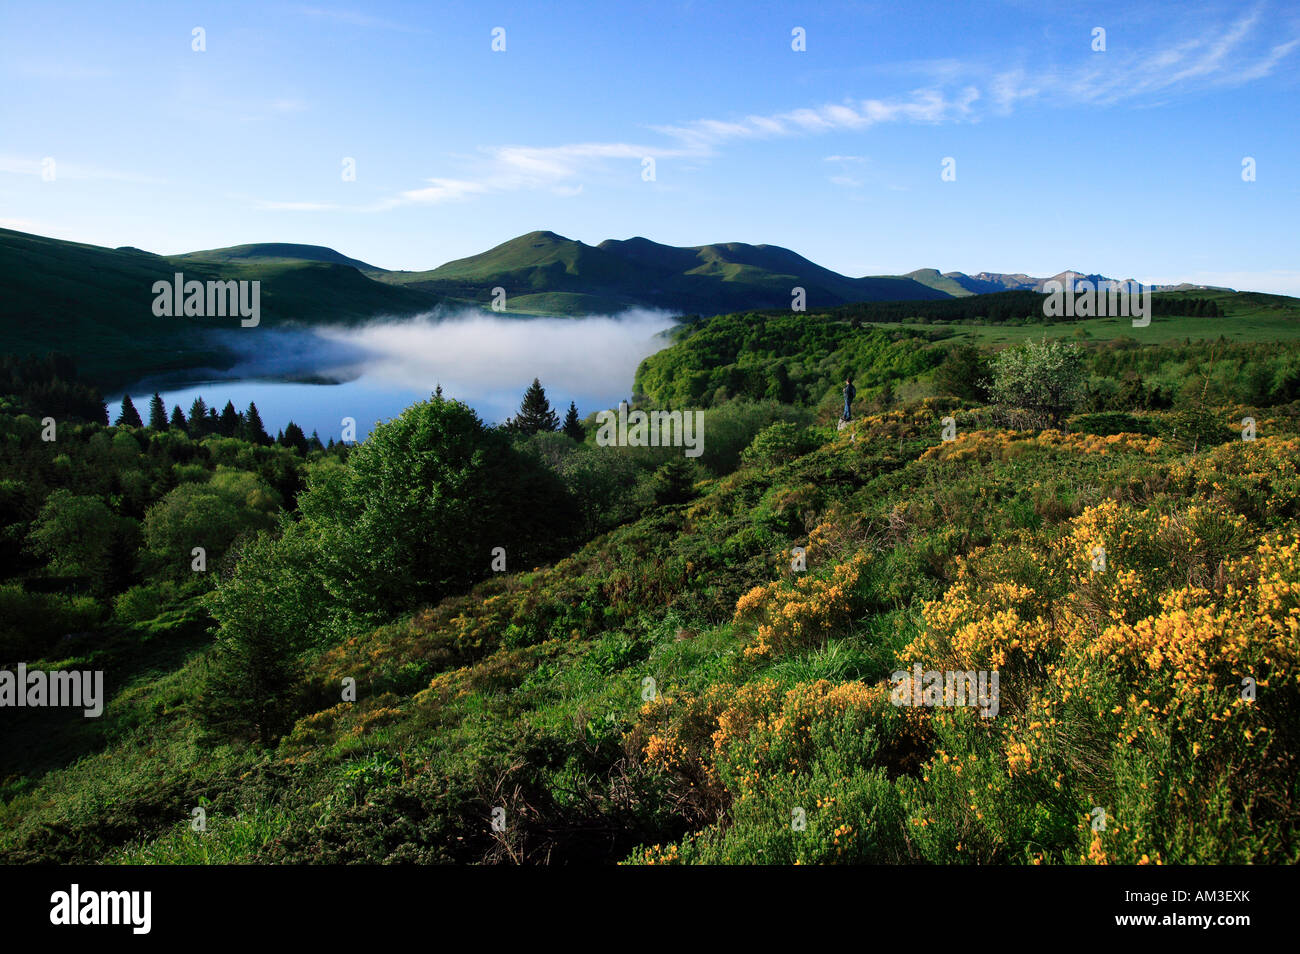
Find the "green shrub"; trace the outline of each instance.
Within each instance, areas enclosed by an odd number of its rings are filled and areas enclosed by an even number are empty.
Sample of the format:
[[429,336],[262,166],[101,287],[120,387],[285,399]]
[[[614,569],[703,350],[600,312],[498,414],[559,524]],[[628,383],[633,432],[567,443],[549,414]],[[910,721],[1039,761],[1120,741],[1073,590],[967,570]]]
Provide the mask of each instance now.
[[95,629],[103,619],[104,611],[96,601],[89,597],[25,592],[19,584],[0,585],[0,662],[28,661],[39,657],[53,649],[61,636]]

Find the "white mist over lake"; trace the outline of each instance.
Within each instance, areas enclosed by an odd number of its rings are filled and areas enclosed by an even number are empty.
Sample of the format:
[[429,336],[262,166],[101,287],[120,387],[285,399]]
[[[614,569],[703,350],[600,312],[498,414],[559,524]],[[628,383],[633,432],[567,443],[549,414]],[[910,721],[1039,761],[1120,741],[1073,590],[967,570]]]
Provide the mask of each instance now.
[[[360,439],[380,420],[394,418],[412,403],[427,399],[439,384],[445,397],[469,403],[487,423],[497,423],[517,412],[522,395],[535,377],[541,380],[551,404],[561,418],[573,400],[581,417],[630,397],[636,367],[642,359],[668,345],[661,333],[675,324],[670,313],[648,310],[575,318],[514,318],[467,310],[453,313],[438,312],[402,320],[379,320],[357,327],[232,331],[222,341],[241,356],[234,369],[161,392],[169,410],[177,404],[187,413],[196,395],[219,411],[229,399],[241,412],[254,400],[266,427],[273,435],[292,419],[309,434],[315,429],[323,441],[340,438],[342,418],[355,418]],[[129,391],[143,416],[155,386],[147,381]],[[111,420],[116,418],[120,393],[109,398]]]

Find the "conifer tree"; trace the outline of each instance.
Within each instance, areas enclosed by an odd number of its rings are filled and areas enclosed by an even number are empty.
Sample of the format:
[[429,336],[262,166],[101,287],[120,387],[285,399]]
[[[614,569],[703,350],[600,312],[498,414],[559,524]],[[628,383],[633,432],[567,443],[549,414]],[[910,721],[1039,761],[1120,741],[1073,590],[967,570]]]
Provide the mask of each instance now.
[[139,427],[143,426],[142,420],[131,399],[130,394],[126,394],[123,398],[119,415],[114,424],[117,426],[125,425]]
[[218,433],[223,436],[234,437],[241,431],[241,417],[234,407],[232,401],[228,400],[218,419]]
[[575,403],[571,401],[570,407],[563,422],[562,429],[565,434],[578,443],[582,443],[585,438],[585,430],[579,418]]
[[149,428],[156,431],[167,430],[169,426],[166,407],[159,393],[155,393],[150,401]]
[[184,413],[177,404],[173,408],[170,419],[170,427],[174,430],[187,431],[187,422]]
[[288,421],[283,433],[279,440],[280,445],[295,449],[305,455],[309,449],[307,438],[301,428],[292,421]]
[[696,473],[693,464],[685,457],[673,457],[654,473],[651,483],[651,487],[656,504],[667,505],[684,503],[695,497],[694,484]]
[[269,444],[271,440],[265,429],[255,402],[251,402],[244,415],[243,438],[251,443],[263,446]]
[[518,415],[508,423],[512,429],[529,434],[545,431],[554,432],[559,426],[560,422],[558,417],[551,407],[539,379],[535,378],[533,382],[525,392]]
[[206,403],[201,396],[197,396],[192,404],[188,415],[189,427],[189,432],[192,437],[200,438],[207,432],[208,422],[208,409]]

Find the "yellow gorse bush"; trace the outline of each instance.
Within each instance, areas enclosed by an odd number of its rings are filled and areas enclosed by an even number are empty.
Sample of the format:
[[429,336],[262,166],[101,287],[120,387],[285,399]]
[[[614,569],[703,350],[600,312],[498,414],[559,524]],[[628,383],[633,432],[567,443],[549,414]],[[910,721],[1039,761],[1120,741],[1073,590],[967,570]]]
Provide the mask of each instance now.
[[845,563],[836,566],[828,577],[800,576],[793,581],[781,580],[753,588],[737,600],[734,621],[738,626],[758,621],[756,639],[744,651],[746,657],[765,656],[772,652],[817,645],[834,635],[844,634],[860,610],[856,590],[869,556],[860,552]]
[[1128,433],[1100,436],[1086,433],[1068,434],[1055,430],[1038,432],[978,429],[974,430],[959,430],[954,440],[933,445],[922,454],[921,460],[959,461],[985,463],[1008,460],[1033,450],[1055,450],[1092,457],[1124,452],[1156,455],[1167,447],[1160,438]]

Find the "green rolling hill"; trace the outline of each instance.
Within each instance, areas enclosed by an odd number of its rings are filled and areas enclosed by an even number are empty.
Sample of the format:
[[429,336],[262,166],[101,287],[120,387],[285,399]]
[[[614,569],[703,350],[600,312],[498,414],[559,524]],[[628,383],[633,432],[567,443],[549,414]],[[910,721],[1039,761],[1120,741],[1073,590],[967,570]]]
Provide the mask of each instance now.
[[293,323],[354,323],[385,314],[408,315],[431,309],[438,301],[423,291],[373,281],[350,265],[298,259],[270,261],[213,261],[191,256],[164,257],[135,249],[111,249],[0,229],[0,351],[17,354],[59,351],[72,355],[85,378],[105,387],[128,383],[147,375],[209,367],[230,367],[235,357],[212,331],[220,328],[254,335],[257,329],[240,329],[238,318],[155,317],[153,284],[181,272],[187,280],[260,280],[261,329]]
[[364,272],[381,272],[385,270],[342,254],[333,249],[322,246],[288,243],[257,243],[216,249],[198,251],[171,257],[173,261],[218,263],[223,264],[275,264],[295,262],[317,262],[350,266]]
[[737,309],[790,307],[793,287],[804,287],[809,308],[863,301],[947,298],[950,294],[905,277],[847,278],[779,246],[727,243],[693,247],[665,246],[640,237],[623,240],[607,240],[593,246],[544,230],[520,236],[482,253],[422,272],[389,272],[375,275],[382,281],[416,287],[444,297],[488,304],[495,286],[506,289],[508,311],[529,311],[546,304],[572,314],[642,306],[708,315]]

